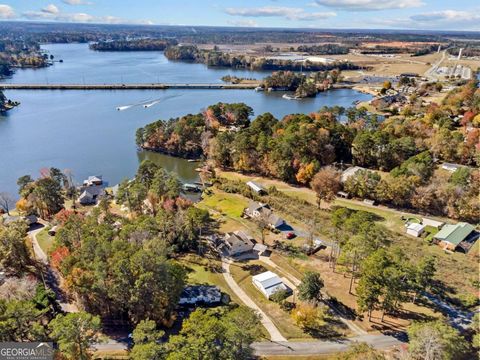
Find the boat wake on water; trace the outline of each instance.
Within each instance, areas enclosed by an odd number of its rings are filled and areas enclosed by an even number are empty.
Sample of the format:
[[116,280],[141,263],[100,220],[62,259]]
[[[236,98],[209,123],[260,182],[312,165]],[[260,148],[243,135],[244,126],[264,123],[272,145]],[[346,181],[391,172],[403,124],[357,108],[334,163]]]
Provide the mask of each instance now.
[[182,95],[172,95],[164,98],[161,98],[153,100],[151,99],[134,104],[128,105],[120,106],[116,108],[118,111],[123,111],[129,109],[133,107],[142,106],[145,108],[149,108],[160,103],[169,99],[181,96]]

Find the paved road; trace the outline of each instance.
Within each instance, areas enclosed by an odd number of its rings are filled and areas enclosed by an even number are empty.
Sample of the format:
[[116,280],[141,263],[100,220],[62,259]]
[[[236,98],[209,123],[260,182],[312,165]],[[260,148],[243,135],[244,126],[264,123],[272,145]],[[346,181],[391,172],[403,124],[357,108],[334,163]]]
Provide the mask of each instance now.
[[231,260],[226,259],[222,258],[223,275],[227,283],[232,290],[245,304],[247,306],[254,310],[259,314],[261,318],[261,322],[268,332],[270,336],[272,341],[282,341],[286,342],[287,340],[280,332],[266,313],[261,310],[255,303],[240,287],[233,278],[230,272],[230,266]]
[[437,79],[437,75],[436,72],[440,66],[441,64],[445,59],[447,51],[445,49],[442,53],[442,57],[436,62],[426,71],[424,75],[429,79],[431,80],[435,80]]
[[365,335],[352,338],[337,340],[339,341],[319,341],[297,342],[258,342],[251,345],[254,350],[256,355],[316,355],[336,353],[346,351],[350,346],[356,342],[365,342],[373,346],[378,349],[384,349],[402,345],[403,343],[393,337],[384,335]]

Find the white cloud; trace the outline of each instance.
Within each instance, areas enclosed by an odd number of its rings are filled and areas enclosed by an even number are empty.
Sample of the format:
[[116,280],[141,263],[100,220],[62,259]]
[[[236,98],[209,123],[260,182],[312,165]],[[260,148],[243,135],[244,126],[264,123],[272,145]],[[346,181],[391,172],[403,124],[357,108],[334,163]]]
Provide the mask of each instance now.
[[336,8],[339,9],[353,11],[370,11],[374,10],[397,9],[411,8],[423,6],[424,2],[421,0],[315,0],[315,3],[318,5]]
[[60,12],[58,8],[58,7],[53,4],[49,4],[41,10],[43,12],[49,14],[58,14]]
[[57,11],[53,8],[48,6],[40,11],[27,11],[22,13],[22,17],[31,20],[55,21],[62,22],[87,23],[123,24],[134,24],[153,25],[153,22],[149,20],[133,20],[125,19],[113,16],[95,16],[85,13],[64,13],[55,7]]
[[417,21],[424,22],[447,21],[447,22],[480,21],[480,13],[475,11],[467,12],[469,11],[447,10],[442,11],[437,11],[415,15],[411,16],[410,18]]
[[231,20],[227,21],[227,23],[234,26],[243,27],[258,27],[258,23],[256,21],[252,20],[247,20],[247,19],[245,20]]
[[16,17],[15,11],[14,10],[11,6],[3,4],[0,4],[0,18],[3,19],[11,19]]
[[247,8],[229,8],[225,9],[225,12],[230,15],[236,16],[249,17],[281,17],[290,20],[302,20],[307,21],[320,19],[324,19],[336,16],[336,13],[332,12],[318,12],[310,13],[301,8],[284,7],[272,6],[265,6],[267,7]]
[[435,11],[418,14],[403,18],[391,19],[373,19],[371,23],[384,27],[407,29],[418,29],[441,30],[480,30],[480,14],[474,10],[469,11],[449,10],[444,10],[442,11]]
[[62,2],[68,5],[74,5],[72,6],[79,5],[92,5],[93,3],[88,1],[80,0],[62,0]]

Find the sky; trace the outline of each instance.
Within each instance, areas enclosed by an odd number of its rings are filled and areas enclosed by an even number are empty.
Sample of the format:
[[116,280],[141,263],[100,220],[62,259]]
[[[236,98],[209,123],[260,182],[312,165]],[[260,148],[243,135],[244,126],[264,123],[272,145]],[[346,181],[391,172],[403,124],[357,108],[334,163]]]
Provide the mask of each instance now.
[[189,25],[264,27],[305,28],[419,29],[438,30],[471,30],[480,31],[480,0],[235,0],[59,0],[0,0],[0,20],[53,21],[64,22],[124,24]]

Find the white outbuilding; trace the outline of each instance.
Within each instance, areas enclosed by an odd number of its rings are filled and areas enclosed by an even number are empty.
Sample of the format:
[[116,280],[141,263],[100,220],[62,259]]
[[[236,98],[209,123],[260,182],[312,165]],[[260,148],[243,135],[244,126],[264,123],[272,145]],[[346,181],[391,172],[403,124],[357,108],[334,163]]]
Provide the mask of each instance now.
[[278,291],[283,290],[288,291],[290,290],[283,282],[278,275],[270,271],[269,271],[256,275],[252,277],[252,282],[255,287],[265,295],[268,300],[271,296]]
[[407,227],[407,234],[417,237],[420,237],[421,235],[425,230],[425,225],[424,225],[417,223],[409,223]]

